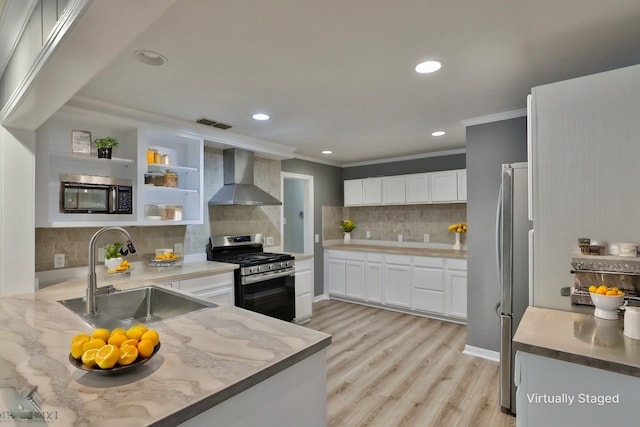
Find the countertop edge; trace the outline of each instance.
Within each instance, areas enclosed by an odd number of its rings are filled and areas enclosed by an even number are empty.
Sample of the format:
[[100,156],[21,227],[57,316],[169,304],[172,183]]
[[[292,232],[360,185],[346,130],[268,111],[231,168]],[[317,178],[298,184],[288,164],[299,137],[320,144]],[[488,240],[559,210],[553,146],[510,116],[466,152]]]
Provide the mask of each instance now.
[[233,397],[275,375],[316,353],[329,346],[332,340],[331,335],[308,347],[288,357],[283,359],[264,369],[216,393],[206,397],[166,417],[149,425],[159,427],[169,427],[177,425],[186,421],[200,414]]
[[398,246],[371,245],[354,244],[330,244],[323,246],[323,249],[367,252],[396,254],[422,256],[433,256],[447,258],[467,259],[467,251],[461,250],[430,248],[402,247]]

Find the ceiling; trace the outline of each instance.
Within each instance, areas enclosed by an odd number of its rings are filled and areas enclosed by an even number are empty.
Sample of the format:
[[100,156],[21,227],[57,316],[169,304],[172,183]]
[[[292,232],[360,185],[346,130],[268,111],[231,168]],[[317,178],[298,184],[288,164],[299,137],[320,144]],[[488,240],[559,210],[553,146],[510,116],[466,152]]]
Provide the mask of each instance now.
[[[640,63],[640,2],[636,0],[547,0],[525,1],[503,0],[317,0],[179,0],[135,41],[82,89],[78,95],[189,121],[204,117],[233,126],[228,131],[295,148],[296,157],[342,165],[465,148],[465,123],[491,120],[487,117],[525,108],[530,87]],[[164,66],[150,66],[137,61],[131,53],[139,48],[159,52],[169,60]],[[434,74],[416,74],[413,66],[425,59],[439,59],[444,66]],[[255,111],[270,114],[271,120],[259,122],[250,117]],[[430,131],[445,130],[446,136],[432,138]],[[331,156],[321,155],[322,150],[333,150]]]

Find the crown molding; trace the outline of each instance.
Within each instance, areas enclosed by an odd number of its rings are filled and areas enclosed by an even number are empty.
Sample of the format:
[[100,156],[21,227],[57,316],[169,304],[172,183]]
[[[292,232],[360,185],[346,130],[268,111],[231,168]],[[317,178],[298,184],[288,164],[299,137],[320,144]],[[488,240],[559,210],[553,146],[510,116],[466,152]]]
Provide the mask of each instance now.
[[446,150],[412,155],[396,157],[393,157],[375,160],[358,162],[346,163],[342,164],[342,167],[353,167],[396,162],[419,159],[426,158],[447,156],[451,155],[466,154],[466,149],[454,149],[450,150]]
[[520,117],[527,116],[527,108],[522,109],[514,110],[473,118],[462,120],[461,123],[466,127],[489,123],[511,119]]

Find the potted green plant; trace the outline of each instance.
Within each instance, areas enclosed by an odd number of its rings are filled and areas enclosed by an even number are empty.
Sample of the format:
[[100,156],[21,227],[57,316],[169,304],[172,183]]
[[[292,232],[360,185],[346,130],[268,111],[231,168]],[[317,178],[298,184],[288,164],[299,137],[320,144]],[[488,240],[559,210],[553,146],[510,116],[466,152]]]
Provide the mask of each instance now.
[[112,153],[112,149],[118,146],[119,144],[118,140],[112,137],[107,136],[107,137],[95,139],[95,143],[97,148],[98,158],[102,158],[111,159]]
[[122,247],[122,242],[115,242],[106,245],[104,249],[105,249],[105,259],[104,263],[107,270],[113,270],[119,266],[123,260],[122,256],[120,251]]

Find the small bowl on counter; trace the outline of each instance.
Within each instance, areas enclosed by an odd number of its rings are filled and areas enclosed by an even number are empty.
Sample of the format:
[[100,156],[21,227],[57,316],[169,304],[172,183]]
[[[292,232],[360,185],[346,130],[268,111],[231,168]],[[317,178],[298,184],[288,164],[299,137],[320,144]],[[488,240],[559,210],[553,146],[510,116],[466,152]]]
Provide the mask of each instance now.
[[601,319],[612,320],[618,320],[618,309],[623,303],[624,295],[604,295],[590,292],[590,295],[595,307],[594,316]]

